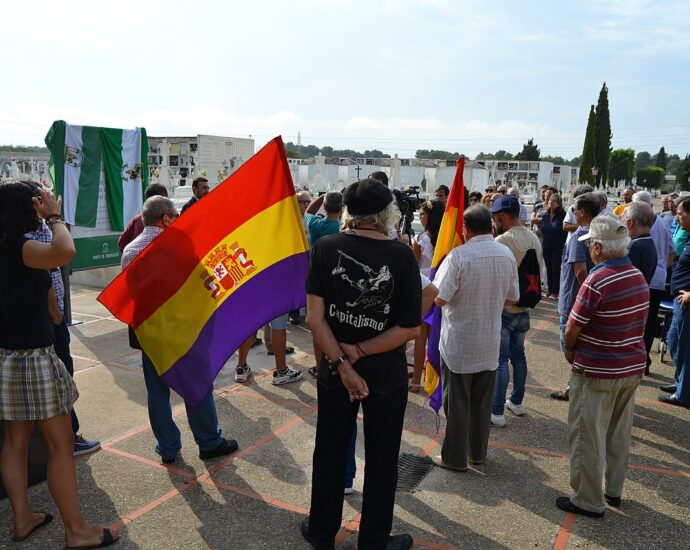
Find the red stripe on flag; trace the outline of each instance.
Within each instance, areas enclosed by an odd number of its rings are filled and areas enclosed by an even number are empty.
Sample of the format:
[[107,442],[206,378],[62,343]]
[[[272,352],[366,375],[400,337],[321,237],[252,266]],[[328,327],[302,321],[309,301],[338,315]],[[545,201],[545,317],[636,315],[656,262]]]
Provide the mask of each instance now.
[[446,211],[453,207],[457,209],[457,214],[455,231],[461,241],[462,239],[462,231],[464,206],[464,173],[465,157],[461,156],[458,161],[456,171],[450,192],[446,207]]
[[[155,247],[148,246],[99,296],[98,300],[110,310],[116,318],[131,325],[138,326],[169,299],[185,282],[199,262],[218,243],[238,227],[265,209],[295,193],[282,140],[277,136],[202,200],[189,209],[155,240]],[[257,196],[258,188],[263,192]]]

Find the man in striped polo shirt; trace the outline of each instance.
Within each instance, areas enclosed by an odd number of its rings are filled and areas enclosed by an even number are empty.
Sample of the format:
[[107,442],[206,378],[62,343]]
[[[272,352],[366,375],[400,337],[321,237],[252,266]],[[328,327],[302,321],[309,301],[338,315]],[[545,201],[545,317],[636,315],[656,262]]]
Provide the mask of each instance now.
[[578,239],[587,242],[594,266],[579,291],[565,329],[565,358],[571,365],[568,438],[571,469],[570,480],[572,492],[570,497],[559,497],[555,503],[562,510],[594,517],[603,517],[605,508],[604,500],[613,507],[619,507],[628,461],[634,406],[634,396],[646,366],[646,350],[643,338],[649,302],[648,285],[639,270],[632,265],[627,255],[629,239],[626,228],[618,219],[607,215],[601,215],[592,220],[588,232]]

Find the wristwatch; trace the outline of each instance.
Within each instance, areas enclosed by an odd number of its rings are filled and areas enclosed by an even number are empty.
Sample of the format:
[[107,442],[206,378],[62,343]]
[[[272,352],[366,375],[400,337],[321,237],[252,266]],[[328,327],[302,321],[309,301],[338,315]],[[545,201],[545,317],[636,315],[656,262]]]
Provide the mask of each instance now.
[[337,372],[339,367],[345,362],[348,360],[347,355],[343,354],[335,360],[334,361],[330,361],[328,365],[329,370],[331,373],[336,372]]

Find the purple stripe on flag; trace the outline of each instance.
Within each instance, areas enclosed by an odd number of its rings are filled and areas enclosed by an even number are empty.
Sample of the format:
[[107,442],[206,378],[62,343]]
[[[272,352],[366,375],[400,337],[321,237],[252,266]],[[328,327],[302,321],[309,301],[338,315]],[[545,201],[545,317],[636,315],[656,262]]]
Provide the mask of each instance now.
[[249,336],[269,321],[306,304],[305,282],[308,268],[308,253],[304,252],[284,259],[259,273],[236,291],[217,309],[204,326],[192,348],[161,376],[162,380],[193,406],[199,403],[211,389],[213,382],[227,360]]

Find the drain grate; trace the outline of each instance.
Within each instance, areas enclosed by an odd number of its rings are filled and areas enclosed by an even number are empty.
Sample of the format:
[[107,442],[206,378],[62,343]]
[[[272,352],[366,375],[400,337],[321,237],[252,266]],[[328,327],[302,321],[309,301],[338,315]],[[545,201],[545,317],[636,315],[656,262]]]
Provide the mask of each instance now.
[[430,458],[406,453],[402,453],[399,458],[398,467],[398,474],[397,491],[404,493],[412,493],[419,484],[429,472],[432,468],[433,464]]

